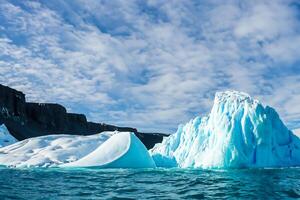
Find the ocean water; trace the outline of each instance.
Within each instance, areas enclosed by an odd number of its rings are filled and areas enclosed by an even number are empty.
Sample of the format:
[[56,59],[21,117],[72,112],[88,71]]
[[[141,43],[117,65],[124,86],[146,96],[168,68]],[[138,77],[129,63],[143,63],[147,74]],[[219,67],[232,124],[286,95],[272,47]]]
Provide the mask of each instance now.
[[300,168],[276,169],[251,169],[229,170],[218,171],[214,170],[185,170],[177,169],[137,170],[108,170],[86,169],[74,169],[70,170],[60,169],[18,169],[0,168],[0,199],[65,199],[167,199],[266,199],[300,199]]

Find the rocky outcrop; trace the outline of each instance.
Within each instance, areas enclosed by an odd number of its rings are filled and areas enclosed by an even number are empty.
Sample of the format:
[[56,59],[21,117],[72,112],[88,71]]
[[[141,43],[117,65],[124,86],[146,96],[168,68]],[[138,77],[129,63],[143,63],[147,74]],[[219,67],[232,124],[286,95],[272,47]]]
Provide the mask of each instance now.
[[121,127],[100,123],[88,122],[84,114],[67,113],[66,108],[59,104],[31,103],[27,103],[25,99],[25,95],[21,92],[0,84],[0,124],[5,124],[12,135],[19,140],[22,140],[27,138],[51,134],[61,134],[84,135],[89,135],[106,131],[125,131],[134,132],[137,136],[145,145],[149,149],[153,147],[155,143],[160,143],[165,134],[155,133],[140,133],[137,129],[128,127]]

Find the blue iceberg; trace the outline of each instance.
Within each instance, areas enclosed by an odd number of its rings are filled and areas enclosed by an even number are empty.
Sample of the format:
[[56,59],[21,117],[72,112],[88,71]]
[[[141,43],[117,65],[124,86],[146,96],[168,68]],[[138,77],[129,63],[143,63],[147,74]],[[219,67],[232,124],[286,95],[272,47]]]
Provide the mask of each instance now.
[[194,168],[236,168],[259,167],[283,167],[300,166],[300,138],[293,134],[284,124],[275,110],[269,106],[265,106],[257,100],[252,98],[248,94],[235,91],[216,92],[214,104],[210,113],[207,117],[197,117],[184,125],[180,125],[176,133],[164,138],[162,143],[157,144],[148,152],[146,148],[133,132],[106,132],[90,136],[52,135],[33,138],[18,142],[8,134],[5,126],[0,126],[0,133],[2,128],[2,137],[0,137],[0,147],[4,144],[1,140],[10,145],[0,148],[0,165],[19,167],[30,167],[34,166],[51,167],[85,167],[108,168],[146,168],[165,167]]
[[2,124],[1,126],[0,124],[0,148],[3,147],[13,144],[17,142],[17,138],[16,140],[9,132],[6,126],[4,125],[6,124]]
[[[152,158],[143,143],[136,137],[134,133],[126,132],[104,132],[97,134],[88,136],[70,135],[50,135],[26,139],[4,147],[0,148],[0,165],[19,168],[30,167],[85,167],[108,168],[156,168],[155,164]],[[1,131],[0,133],[0,143],[1,141]],[[2,127],[4,126],[0,126],[0,132]]]
[[180,125],[176,133],[168,137],[164,138],[162,143],[156,145],[150,152],[158,168],[159,167],[201,168],[234,168],[257,167],[279,167],[300,166],[300,139],[291,132],[284,124],[275,110],[269,106],[265,106],[255,99],[251,98],[248,94],[235,91],[226,91],[217,93],[216,94],[213,107],[209,115],[203,118],[197,117],[184,125]]
[[122,132],[116,134],[111,137],[92,152],[84,157],[74,162],[68,163],[59,166],[62,167],[86,167],[109,168],[155,168],[156,166],[152,158],[143,144],[135,135],[134,133],[126,132]]

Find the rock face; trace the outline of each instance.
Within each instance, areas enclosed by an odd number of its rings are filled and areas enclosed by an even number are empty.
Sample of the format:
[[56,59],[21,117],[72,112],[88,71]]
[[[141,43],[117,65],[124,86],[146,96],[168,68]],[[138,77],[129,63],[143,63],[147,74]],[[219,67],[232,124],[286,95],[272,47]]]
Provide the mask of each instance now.
[[27,103],[25,99],[25,95],[21,92],[0,84],[0,124],[5,124],[10,132],[16,139],[21,140],[33,137],[54,134],[90,135],[106,131],[134,132],[136,135],[144,144],[148,149],[152,148],[156,143],[160,143],[165,134],[153,133],[141,133],[136,130],[138,129],[127,127],[121,127],[100,123],[88,122],[84,114],[67,113],[66,108],[58,104]]

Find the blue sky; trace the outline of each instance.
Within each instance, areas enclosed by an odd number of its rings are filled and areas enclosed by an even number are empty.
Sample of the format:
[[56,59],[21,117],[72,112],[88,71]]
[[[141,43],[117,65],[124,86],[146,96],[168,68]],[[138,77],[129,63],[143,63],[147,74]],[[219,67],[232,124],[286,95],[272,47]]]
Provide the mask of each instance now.
[[218,0],[186,1],[172,0],[168,1],[156,0],[142,1],[60,0],[22,1],[14,0],[10,1],[0,0],[0,83],[22,90],[26,94],[29,101],[48,102],[55,102],[65,105],[70,112],[78,112],[87,114],[89,120],[136,127],[144,131],[155,131],[170,132],[175,130],[179,123],[183,123],[198,115],[204,115],[209,112],[216,91],[231,89],[243,91],[259,99],[265,104],[273,106],[290,128],[300,128],[300,1],[284,0],[255,0],[251,1],[233,0],[226,1]]

